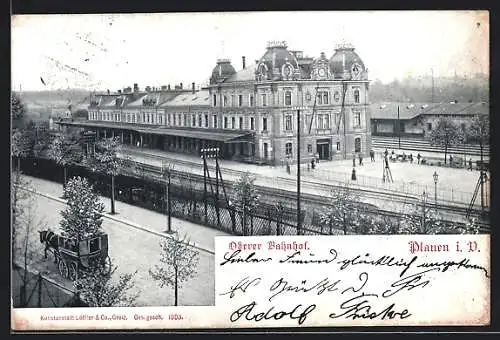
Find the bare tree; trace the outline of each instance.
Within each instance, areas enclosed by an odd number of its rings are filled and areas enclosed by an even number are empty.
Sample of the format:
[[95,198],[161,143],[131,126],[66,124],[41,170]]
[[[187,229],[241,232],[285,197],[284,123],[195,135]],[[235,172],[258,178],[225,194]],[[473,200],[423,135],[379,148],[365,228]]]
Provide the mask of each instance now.
[[111,176],[111,214],[115,214],[115,177],[119,174],[122,161],[118,156],[118,152],[120,151],[122,145],[119,136],[114,138],[107,138],[99,141],[96,145],[96,150],[94,158],[87,159],[86,161],[94,171],[96,170]]
[[447,156],[449,146],[460,144],[465,137],[460,133],[460,129],[455,125],[451,119],[447,118],[440,118],[436,127],[431,131],[430,138],[432,144],[442,146],[444,149],[444,165],[447,161]]
[[190,245],[189,239],[185,236],[181,239],[178,234],[173,234],[172,237],[164,238],[160,243],[161,250],[160,257],[160,264],[155,265],[154,269],[149,270],[150,276],[159,283],[160,287],[169,286],[174,287],[174,306],[178,306],[178,290],[182,283],[194,277],[199,259],[199,252]]
[[73,284],[79,295],[82,300],[87,303],[89,307],[133,307],[139,295],[139,291],[132,291],[135,286],[134,278],[137,272],[131,273],[121,274],[117,281],[114,279],[117,268],[111,261],[110,270],[104,267],[103,263],[97,263],[85,271],[81,271]]
[[35,257],[37,248],[36,243],[36,238],[32,237],[39,231],[45,228],[47,223],[42,219],[37,219],[37,208],[34,196],[30,192],[31,186],[29,182],[25,181],[14,183],[13,187],[17,187],[17,197],[13,203],[15,207],[13,212],[17,216],[12,225],[12,254],[13,266],[21,268],[20,274],[21,278],[20,293],[20,307],[26,307],[29,299],[27,289],[30,279],[28,271],[29,266]]

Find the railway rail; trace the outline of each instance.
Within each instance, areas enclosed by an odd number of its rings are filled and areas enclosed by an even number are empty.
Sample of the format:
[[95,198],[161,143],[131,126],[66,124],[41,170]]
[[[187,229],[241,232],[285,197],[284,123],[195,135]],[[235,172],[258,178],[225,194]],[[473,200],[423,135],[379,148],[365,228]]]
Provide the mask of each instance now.
[[[330,203],[329,197],[323,193],[344,188],[339,185],[327,184],[302,180],[303,190],[301,193],[301,198],[304,203],[326,205]],[[259,175],[259,178],[266,178],[275,182],[273,187],[261,185],[256,185],[256,189],[262,194],[272,197],[281,198],[285,200],[295,199],[295,190],[282,189],[288,185],[293,187],[296,184],[295,179],[280,177],[272,177]],[[389,199],[404,204],[418,204],[420,198],[416,197],[412,197],[406,194],[390,193],[379,192],[367,189],[359,188],[350,188],[361,196],[372,198],[379,200]],[[203,182],[202,168],[199,164],[192,161],[182,160],[149,154],[146,154],[147,157],[155,158],[161,160],[168,160],[179,166],[184,166],[191,170],[194,168],[201,170],[199,174],[179,169],[174,170],[180,178],[186,179],[189,177],[194,180]],[[466,216],[467,207],[463,207],[443,204],[436,204],[429,202],[426,204],[431,208],[436,208],[449,214]],[[148,163],[136,162],[141,164],[143,170],[147,172],[159,181],[163,181],[163,175],[161,166],[156,166]],[[370,212],[384,216],[396,218],[401,217],[400,213],[379,208],[372,204],[362,203]],[[230,169],[221,169],[222,173],[231,177],[238,177],[246,172]],[[480,222],[480,230],[483,232],[489,232],[490,228],[489,224]],[[481,216],[481,211],[476,209],[471,212],[470,216],[480,218]],[[138,150],[132,152],[144,157],[146,155]],[[233,184],[233,180],[226,178],[223,180],[228,184]],[[206,181],[215,185],[215,179],[211,178]],[[305,191],[304,189],[318,192],[314,194]],[[209,165],[210,170],[215,170],[214,166]],[[281,189],[277,188],[277,180]]]
[[[401,139],[401,149],[410,150],[420,152],[432,152],[443,153],[444,149],[443,147],[431,144],[428,140],[410,139]],[[466,144],[464,145],[454,145],[449,147],[447,151],[448,154],[454,154],[460,156],[466,155],[469,156],[480,156],[480,149],[479,145]],[[372,147],[379,149],[399,149],[399,142],[397,137],[388,137],[372,136]],[[488,144],[483,147],[483,155],[485,159],[489,158],[490,149]]]

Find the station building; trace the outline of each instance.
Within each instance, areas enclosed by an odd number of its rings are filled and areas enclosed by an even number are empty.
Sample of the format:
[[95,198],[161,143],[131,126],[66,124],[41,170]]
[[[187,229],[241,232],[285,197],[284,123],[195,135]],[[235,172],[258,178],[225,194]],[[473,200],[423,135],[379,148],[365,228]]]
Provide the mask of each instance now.
[[346,44],[336,46],[330,59],[323,53],[316,58],[305,57],[302,51],[289,50],[286,42],[274,41],[269,43],[262,57],[248,65],[243,56],[240,70],[236,71],[230,60],[225,59],[217,60],[208,85],[200,89],[193,83],[187,89],[181,84],[175,86],[147,87],[141,91],[137,84],[113,93],[95,93],[91,96],[87,120],[63,120],[57,123],[63,126],[73,126],[95,131],[98,137],[120,136],[124,143],[132,145],[185,153],[198,154],[203,147],[220,147],[222,158],[273,164],[297,161],[297,133],[299,128],[301,140],[300,147],[301,162],[307,162],[316,156],[323,160],[351,158],[353,153],[367,154],[371,147],[369,91],[368,71],[352,45]]

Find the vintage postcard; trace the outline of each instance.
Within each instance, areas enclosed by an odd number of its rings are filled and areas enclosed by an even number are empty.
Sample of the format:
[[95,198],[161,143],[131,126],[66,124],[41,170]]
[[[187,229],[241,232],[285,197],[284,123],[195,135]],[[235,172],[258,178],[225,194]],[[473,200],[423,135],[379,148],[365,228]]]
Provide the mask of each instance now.
[[359,326],[486,326],[490,324],[490,256],[489,13],[485,11],[307,11],[299,12],[241,12],[126,14],[12,15],[11,172],[12,240],[11,331],[66,330],[176,329]]

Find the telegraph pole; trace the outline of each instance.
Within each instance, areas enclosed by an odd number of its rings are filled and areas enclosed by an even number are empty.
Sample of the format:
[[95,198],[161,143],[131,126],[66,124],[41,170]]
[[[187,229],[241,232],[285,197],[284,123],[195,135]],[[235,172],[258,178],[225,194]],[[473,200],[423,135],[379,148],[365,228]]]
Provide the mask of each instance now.
[[300,184],[300,131],[300,109],[297,109],[297,235],[301,235],[302,234],[301,227],[301,217]]
[[400,108],[398,104],[397,110],[398,128],[398,148],[400,151],[401,147],[401,133],[400,116]]
[[432,96],[431,103],[434,103],[434,77],[433,68],[431,68],[431,74],[432,86],[431,84],[432,88],[431,90]]

